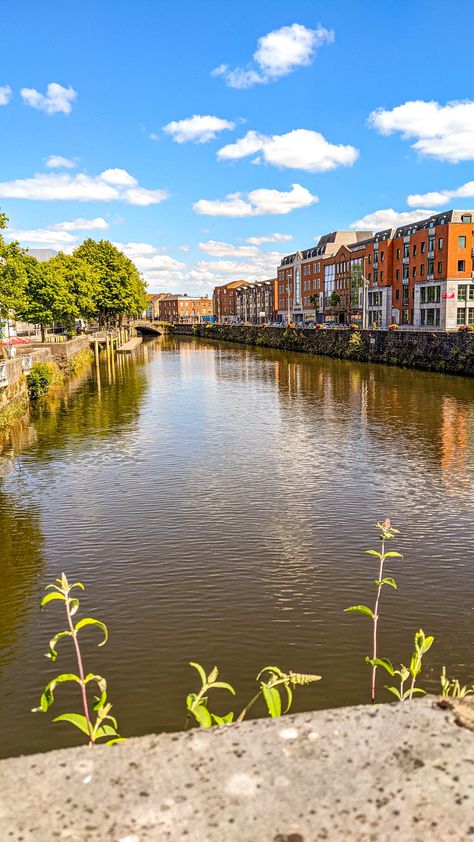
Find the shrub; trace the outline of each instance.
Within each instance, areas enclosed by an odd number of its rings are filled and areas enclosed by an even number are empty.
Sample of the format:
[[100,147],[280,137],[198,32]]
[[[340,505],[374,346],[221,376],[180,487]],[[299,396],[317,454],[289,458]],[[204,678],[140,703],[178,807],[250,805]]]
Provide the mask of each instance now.
[[27,377],[28,391],[31,400],[35,400],[42,396],[47,394],[51,386],[57,379],[57,369],[54,363],[48,362],[38,362],[33,364],[30,372]]

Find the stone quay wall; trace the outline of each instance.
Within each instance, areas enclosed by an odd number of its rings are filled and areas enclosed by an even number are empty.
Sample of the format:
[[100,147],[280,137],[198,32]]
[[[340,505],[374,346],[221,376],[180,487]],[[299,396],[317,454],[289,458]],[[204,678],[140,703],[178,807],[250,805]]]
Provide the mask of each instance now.
[[0,427],[5,426],[7,418],[6,413],[7,409],[14,414],[15,406],[20,412],[27,403],[27,388],[26,379],[23,374],[22,363],[21,358],[17,357],[10,360],[0,360]]
[[321,842],[467,842],[474,837],[474,732],[474,708],[469,699],[451,702],[454,709],[443,709],[433,696],[411,702],[343,708],[249,721],[242,724],[135,738],[114,746],[82,747],[0,761],[0,839],[27,842],[98,842]]
[[288,328],[270,328],[247,325],[214,325],[210,327],[203,325],[176,325],[174,331],[176,335],[190,335],[203,338],[305,353],[358,361],[376,363],[470,376],[474,376],[474,332],[451,333],[407,330],[327,330]]

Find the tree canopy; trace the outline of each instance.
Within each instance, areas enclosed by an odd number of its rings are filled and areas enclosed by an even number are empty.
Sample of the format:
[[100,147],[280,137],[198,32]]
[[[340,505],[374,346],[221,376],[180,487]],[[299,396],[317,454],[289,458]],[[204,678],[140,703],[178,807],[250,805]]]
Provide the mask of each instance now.
[[95,241],[87,238],[74,252],[74,256],[83,260],[96,271],[98,279],[96,302],[97,313],[100,320],[106,323],[117,320],[121,321],[124,315],[137,315],[146,308],[147,302],[145,284],[133,262],[111,243],[105,240]]

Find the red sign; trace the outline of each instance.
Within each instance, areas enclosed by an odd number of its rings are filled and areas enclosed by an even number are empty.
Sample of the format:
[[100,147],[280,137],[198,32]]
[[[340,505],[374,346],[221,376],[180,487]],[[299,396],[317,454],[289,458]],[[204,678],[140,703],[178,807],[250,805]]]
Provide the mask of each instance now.
[[454,299],[455,297],[455,293],[453,292],[449,293],[444,293],[442,294],[442,298],[443,300],[450,299]]

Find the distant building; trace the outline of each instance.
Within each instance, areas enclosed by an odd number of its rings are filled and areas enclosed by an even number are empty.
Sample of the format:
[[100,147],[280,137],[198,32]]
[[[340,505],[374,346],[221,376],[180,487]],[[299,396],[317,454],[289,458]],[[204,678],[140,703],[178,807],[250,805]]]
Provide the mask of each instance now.
[[52,249],[44,248],[27,248],[27,254],[32,257],[33,257],[40,262],[45,262],[57,255],[57,251]]
[[213,303],[214,313],[218,322],[223,323],[232,323],[238,320],[237,308],[238,304],[237,299],[237,290],[249,285],[249,283],[243,280],[240,280],[214,287],[213,298]]
[[169,294],[162,297],[158,303],[160,320],[175,323],[200,323],[210,318],[213,314],[213,304],[211,299],[207,296],[192,296],[185,294],[180,294],[173,295]]
[[277,305],[275,301],[275,292],[277,285],[277,279],[271,279],[253,283],[245,283],[236,288],[236,315],[238,320],[244,322],[258,324],[267,323],[275,320]]
[[160,314],[159,305],[160,301],[167,297],[171,295],[170,293],[147,293],[148,301],[148,306],[146,310],[142,313],[142,317],[150,321],[160,320]]

